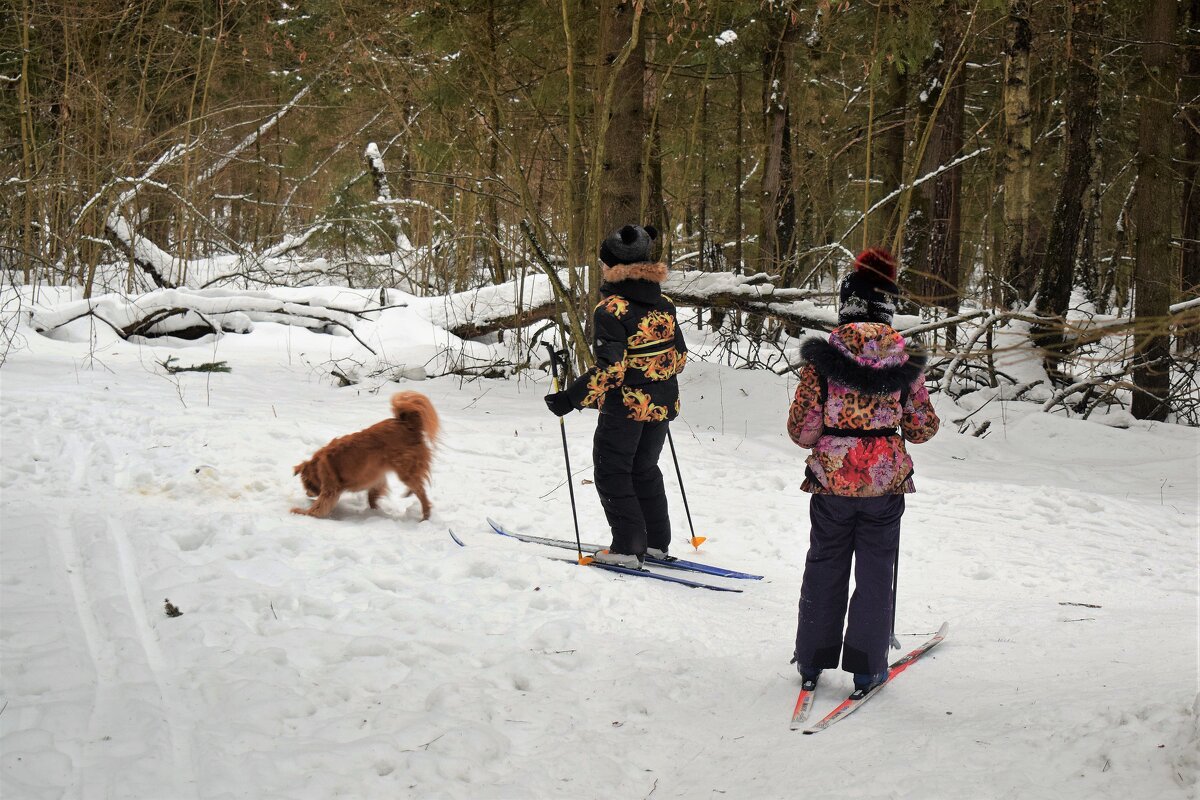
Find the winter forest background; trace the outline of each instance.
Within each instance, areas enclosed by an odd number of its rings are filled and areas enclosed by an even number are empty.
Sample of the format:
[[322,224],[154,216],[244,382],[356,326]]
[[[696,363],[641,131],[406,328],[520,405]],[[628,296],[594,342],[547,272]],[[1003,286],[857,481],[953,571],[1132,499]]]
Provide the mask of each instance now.
[[[86,0],[70,4],[16,0],[0,44],[3,141],[0,252],[8,285],[78,287],[80,298],[188,288],[118,325],[121,336],[200,335],[223,325],[196,303],[208,292],[333,283],[441,295],[516,282],[541,273],[554,275],[555,294],[503,316],[464,320],[455,333],[484,335],[553,317],[571,337],[580,360],[598,268],[593,255],[600,233],[632,220],[661,228],[661,257],[677,270],[742,276],[721,283],[676,281],[674,294],[741,347],[727,357],[784,371],[792,367],[787,336],[830,326],[835,278],[863,244],[883,244],[901,253],[909,325],[939,356],[931,375],[940,391],[958,393],[986,385],[1073,416],[1115,404],[1144,419],[1200,423],[1196,344],[1200,317],[1200,0],[973,0],[600,2],[516,0],[450,2]],[[1008,350],[1036,348],[1046,374],[1014,374],[997,363]],[[473,365],[474,371],[502,374],[522,364]],[[299,316],[297,325],[337,327],[327,319]]]
[[[0,796],[8,798],[754,798],[1195,798],[1200,781],[1197,585],[1200,520],[1200,0],[426,0],[6,0],[0,11]],[[836,326],[836,283],[865,244],[898,252],[903,303],[894,326],[931,351],[928,383],[943,429],[919,448],[900,546],[895,633],[905,653],[949,622],[948,639],[848,721],[814,737],[787,730],[800,682],[790,660],[809,529],[803,453],[784,432],[805,338]],[[633,221],[655,225],[689,353],[669,452],[662,457],[677,555],[761,576],[761,581],[702,576],[733,591],[706,591],[554,561],[572,553],[495,536],[486,516],[518,532],[607,544],[608,526],[592,483],[592,412],[553,417],[541,400],[553,387],[543,342],[571,348],[575,369],[587,362],[600,235]],[[441,418],[427,521],[396,484],[377,510],[350,492],[326,520],[288,514],[307,500],[292,467],[332,439],[380,421],[398,388],[425,393]],[[850,693],[849,674],[827,670],[813,714],[822,716]]]

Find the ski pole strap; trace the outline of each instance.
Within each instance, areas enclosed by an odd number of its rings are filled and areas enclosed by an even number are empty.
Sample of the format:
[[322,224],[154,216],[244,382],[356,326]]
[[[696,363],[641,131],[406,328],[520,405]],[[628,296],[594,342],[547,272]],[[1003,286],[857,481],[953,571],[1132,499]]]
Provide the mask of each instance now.
[[864,438],[878,438],[892,436],[900,436],[896,428],[864,429],[836,428],[826,427],[823,430],[822,435],[845,437]]
[[547,348],[553,377],[557,380],[559,375],[559,369],[561,366],[564,379],[566,378],[566,360],[567,350],[555,350],[551,343],[542,341],[542,344]]

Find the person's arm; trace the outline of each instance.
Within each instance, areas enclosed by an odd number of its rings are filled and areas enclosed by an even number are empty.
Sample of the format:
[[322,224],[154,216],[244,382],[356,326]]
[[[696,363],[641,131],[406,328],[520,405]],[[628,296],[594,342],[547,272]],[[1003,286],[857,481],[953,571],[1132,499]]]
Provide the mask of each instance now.
[[595,364],[567,387],[566,392],[574,408],[597,407],[608,389],[621,385],[624,378],[626,341],[624,326],[603,302],[596,307],[594,314],[594,348]]
[[916,444],[923,443],[932,438],[939,430],[940,421],[932,405],[923,374],[912,383],[905,406],[902,410],[901,431],[906,441]]
[[800,375],[800,381],[790,408],[787,423],[787,431],[793,442],[804,448],[812,448],[820,437],[824,429],[823,408],[820,397],[820,383],[818,374],[812,365],[806,365]]

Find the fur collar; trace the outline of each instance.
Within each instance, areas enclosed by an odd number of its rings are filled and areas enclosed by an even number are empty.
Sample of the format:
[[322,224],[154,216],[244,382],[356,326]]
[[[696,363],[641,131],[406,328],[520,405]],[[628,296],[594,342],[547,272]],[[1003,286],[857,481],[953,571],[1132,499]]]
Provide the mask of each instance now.
[[668,274],[668,268],[665,263],[657,262],[641,262],[629,264],[621,264],[613,266],[602,265],[602,277],[605,282],[612,283],[633,279],[649,281],[656,284],[660,284],[664,282]]
[[887,395],[911,385],[924,370],[928,356],[917,348],[909,349],[909,359],[903,364],[895,367],[875,368],[859,364],[824,339],[810,337],[801,347],[801,356],[828,380],[834,381],[862,393],[874,395]]

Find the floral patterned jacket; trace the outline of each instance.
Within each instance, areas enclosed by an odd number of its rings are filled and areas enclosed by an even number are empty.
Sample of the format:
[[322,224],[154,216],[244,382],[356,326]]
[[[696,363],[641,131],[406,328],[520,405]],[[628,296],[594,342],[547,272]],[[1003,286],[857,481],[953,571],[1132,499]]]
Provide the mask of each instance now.
[[685,367],[687,350],[678,326],[673,302],[660,291],[667,274],[667,265],[659,263],[639,263],[607,267],[604,272],[605,282],[600,288],[602,298],[594,310],[594,345],[595,365],[565,389],[576,408],[595,407],[603,413],[620,414],[632,420],[654,422],[674,419],[679,414],[679,391],[676,377]]
[[[807,492],[862,497],[915,492],[912,479],[913,463],[905,448],[905,441],[921,444],[934,436],[940,425],[924,383],[925,354],[907,347],[904,337],[888,325],[876,323],[852,323],[835,328],[827,341],[813,338],[805,342],[801,352],[807,362],[788,415],[787,430],[796,445],[814,450],[808,458],[803,490]],[[839,431],[895,431],[897,435],[856,436]]]

